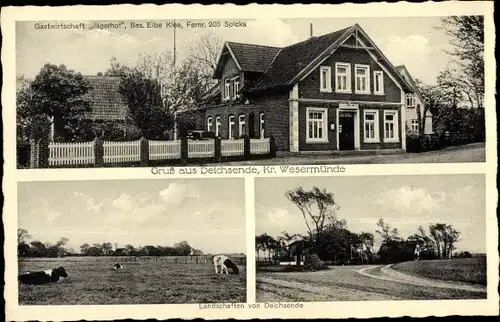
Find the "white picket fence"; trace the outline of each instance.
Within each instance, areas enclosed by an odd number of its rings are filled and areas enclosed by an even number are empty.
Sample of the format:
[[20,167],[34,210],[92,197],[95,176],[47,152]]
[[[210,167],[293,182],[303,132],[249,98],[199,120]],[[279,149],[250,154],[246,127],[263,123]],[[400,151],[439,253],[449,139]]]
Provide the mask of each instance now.
[[103,141],[104,153],[104,163],[110,163],[133,162],[140,162],[140,141],[131,141],[121,142]]
[[173,160],[181,158],[181,144],[179,139],[175,141],[149,141],[149,160]]
[[90,165],[94,164],[95,160],[94,151],[94,146],[93,142],[67,143],[49,142],[49,156],[48,160],[49,166],[74,165]]
[[188,158],[204,158],[213,157],[215,151],[214,140],[204,140],[196,141],[188,140]]
[[270,142],[269,138],[266,138],[262,139],[252,139],[250,142],[250,154],[253,155],[258,155],[269,154],[270,152]]
[[244,154],[244,142],[243,138],[238,140],[221,140],[221,155],[224,156],[243,156]]
[[[49,142],[49,166],[93,165],[96,163],[95,156],[95,142],[71,143],[65,143]],[[140,141],[132,141],[120,142],[104,141],[103,144],[104,153],[103,158],[104,163],[125,163],[129,162],[133,163],[141,161],[140,148]],[[149,160],[181,160],[181,141],[152,141],[148,141],[149,149]],[[215,156],[215,141],[213,140],[188,141],[188,158],[210,158]],[[221,157],[244,156],[244,139],[237,140],[221,140]],[[270,141],[268,137],[265,139],[250,139],[250,153],[253,155],[265,155],[270,153]]]

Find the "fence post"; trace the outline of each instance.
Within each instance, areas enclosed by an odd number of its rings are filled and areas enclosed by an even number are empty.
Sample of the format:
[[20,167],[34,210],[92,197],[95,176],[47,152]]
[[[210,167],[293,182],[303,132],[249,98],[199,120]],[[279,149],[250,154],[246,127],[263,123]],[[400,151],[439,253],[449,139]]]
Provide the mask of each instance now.
[[30,139],[30,168],[39,168],[39,145],[34,139]]
[[181,137],[181,164],[184,165],[188,163],[188,141],[187,137]]
[[270,157],[272,157],[272,158],[276,157],[276,150],[277,152],[276,142],[274,136],[270,136],[269,138],[270,150]]
[[214,162],[217,163],[221,162],[222,158],[221,160],[222,153],[221,138],[219,137],[215,137],[214,142]]
[[149,140],[143,137],[142,136],[139,143],[140,145],[140,166],[143,167],[144,167],[148,166],[149,162]]
[[103,167],[104,165],[104,149],[103,142],[100,138],[96,137],[93,142],[94,154],[95,161],[94,162],[95,167]]
[[41,139],[35,140],[33,139],[29,141],[31,146],[30,149],[30,168],[48,168],[49,148],[49,143],[47,139]]
[[244,142],[244,158],[245,160],[250,159],[251,153],[251,144],[250,137],[247,135],[246,134],[243,138]]

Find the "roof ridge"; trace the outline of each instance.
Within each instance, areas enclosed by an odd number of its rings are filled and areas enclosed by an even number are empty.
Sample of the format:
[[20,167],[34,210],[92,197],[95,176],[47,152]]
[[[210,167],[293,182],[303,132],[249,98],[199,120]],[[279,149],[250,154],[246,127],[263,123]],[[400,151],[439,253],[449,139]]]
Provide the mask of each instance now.
[[354,26],[355,25],[351,25],[351,26],[333,31],[331,32],[316,36],[309,37],[309,38],[299,42],[283,47],[283,48],[287,48],[292,47],[296,45],[302,44],[311,40],[326,36],[331,35],[338,32],[345,31],[346,31]]
[[251,43],[247,43],[231,41],[226,41],[226,43],[238,44],[251,46],[264,47],[274,48],[278,49],[282,49],[284,47],[276,46],[264,45]]

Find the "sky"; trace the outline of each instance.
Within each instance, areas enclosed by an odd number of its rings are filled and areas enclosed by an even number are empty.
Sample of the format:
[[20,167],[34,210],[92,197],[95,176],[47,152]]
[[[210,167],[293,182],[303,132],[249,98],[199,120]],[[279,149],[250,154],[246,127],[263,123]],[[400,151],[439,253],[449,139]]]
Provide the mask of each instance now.
[[[176,29],[177,48],[176,53],[180,61],[189,54],[189,50],[199,37],[206,33],[213,33],[224,41],[231,41],[278,46],[285,46],[305,40],[309,37],[311,22],[313,25],[313,34],[317,36],[335,31],[358,23],[366,32],[394,65],[406,65],[413,77],[420,79],[429,84],[435,83],[438,72],[446,67],[450,60],[444,50],[450,50],[449,38],[444,31],[434,28],[440,25],[440,17],[397,17],[393,18],[354,18],[246,20],[247,24],[245,28],[188,28]],[[94,75],[107,69],[113,56],[125,64],[134,65],[140,53],[158,53],[173,49],[173,28],[139,29],[121,28],[117,29],[69,30],[42,30],[34,28],[36,22],[16,22],[16,75],[32,79],[45,63],[62,64],[86,75]],[[187,20],[178,20],[181,24],[186,25]],[[193,22],[207,22],[207,20],[194,20]],[[93,25],[92,21],[85,21],[89,25]],[[103,24],[108,21],[98,21]]]
[[221,179],[145,180],[34,182],[22,182],[18,184],[18,227],[27,230],[34,240],[55,244],[62,236],[70,239],[67,246],[79,251],[80,245],[107,242],[118,243],[120,248],[127,244],[138,246],[155,245],[170,246],[185,239],[193,247],[207,253],[245,253],[245,222],[244,179]]
[[268,178],[257,178],[255,182],[255,191],[256,235],[266,233],[274,237],[280,236],[282,232],[306,234],[306,227],[300,210],[285,197],[285,192],[300,186],[308,190],[315,185],[334,194],[334,200],[340,208],[336,213],[337,218],[346,220],[348,229],[356,233],[369,232],[375,235],[375,250],[382,242],[375,232],[378,219],[382,218],[393,228],[397,228],[401,237],[406,238],[416,232],[420,224],[428,231],[429,224],[438,222],[450,224],[460,232],[460,239],[456,244],[457,250],[466,250],[473,253],[486,252],[485,195],[485,181],[483,175],[420,175],[418,176],[372,176],[326,177]]

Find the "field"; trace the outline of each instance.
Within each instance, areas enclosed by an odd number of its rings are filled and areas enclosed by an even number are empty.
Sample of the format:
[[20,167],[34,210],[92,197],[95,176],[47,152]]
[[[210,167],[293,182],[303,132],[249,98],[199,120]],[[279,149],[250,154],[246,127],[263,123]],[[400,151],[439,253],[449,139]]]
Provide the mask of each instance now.
[[428,278],[476,284],[486,285],[486,257],[477,257],[473,258],[461,258],[445,260],[422,261],[401,263],[393,265],[393,269],[409,274]]
[[19,272],[42,270],[61,266],[66,267],[69,277],[57,283],[42,285],[19,285],[19,305],[86,305],[109,304],[171,304],[194,303],[236,302],[246,302],[246,268],[240,266],[240,275],[216,275],[213,266],[209,264],[181,264],[147,261],[123,262],[124,269],[116,271],[111,268],[117,259],[109,258],[105,259],[89,258],[67,258],[62,259],[36,259],[20,260],[19,265]]
[[256,293],[258,302],[277,301],[354,301],[377,300],[427,300],[450,299],[486,299],[486,290],[484,286],[469,287],[437,281],[423,280],[380,265],[360,265],[358,266],[335,266],[325,270],[314,272],[276,272],[268,268],[263,272],[258,272],[256,278],[257,282]]

